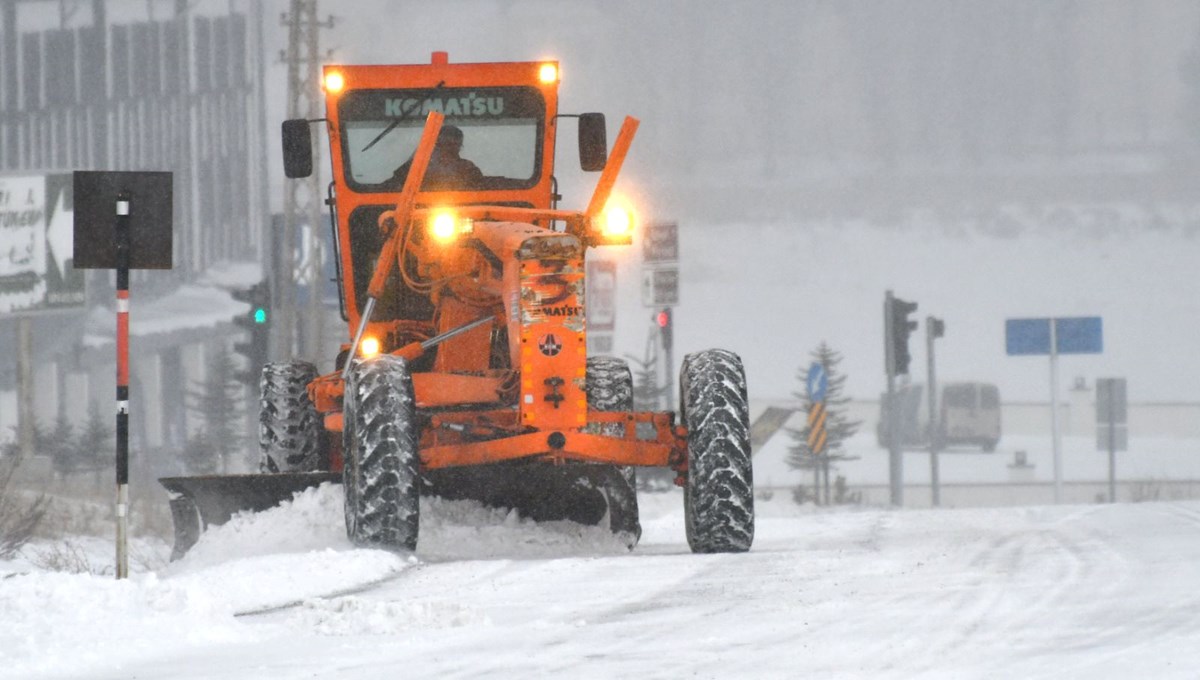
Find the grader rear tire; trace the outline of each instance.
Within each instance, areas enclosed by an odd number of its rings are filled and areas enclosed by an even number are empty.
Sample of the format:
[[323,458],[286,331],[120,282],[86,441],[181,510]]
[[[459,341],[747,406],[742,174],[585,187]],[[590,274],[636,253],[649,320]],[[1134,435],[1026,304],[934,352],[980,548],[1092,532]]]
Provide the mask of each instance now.
[[301,360],[266,364],[262,371],[259,427],[260,471],[267,473],[315,472],[322,468],[321,426],[319,415],[308,396],[306,386],[319,375],[315,365]]
[[683,423],[688,429],[688,471],[685,489],[685,525],[689,545],[695,553],[745,552],[752,546],[754,530],[754,506],[748,407],[745,376],[740,358],[731,352],[714,349],[687,355],[681,371],[681,403]]
[[420,485],[418,447],[419,437],[411,375],[406,360],[392,355],[380,355],[356,364],[351,370],[346,388],[343,432],[345,515],[348,536],[357,546],[414,551],[418,542]]
[[[628,364],[622,360],[610,357],[592,357],[587,360],[587,377],[585,389],[589,407],[601,411],[618,411],[629,412],[633,410],[633,380]],[[636,485],[636,469],[628,466],[609,466],[613,474],[607,474],[603,489],[608,508],[610,530],[632,550],[640,539],[641,531]],[[609,432],[602,427],[600,434],[622,437],[624,426],[618,425]]]

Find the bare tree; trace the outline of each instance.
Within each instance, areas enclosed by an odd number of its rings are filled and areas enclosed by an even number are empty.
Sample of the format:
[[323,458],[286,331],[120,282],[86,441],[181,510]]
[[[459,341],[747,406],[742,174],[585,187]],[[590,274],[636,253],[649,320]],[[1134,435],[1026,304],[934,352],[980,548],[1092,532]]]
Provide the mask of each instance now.
[[45,516],[49,506],[49,501],[44,494],[40,494],[35,498],[29,499],[16,488],[15,473],[21,461],[18,447],[14,442],[5,445],[0,453],[0,559],[12,558],[32,537]]

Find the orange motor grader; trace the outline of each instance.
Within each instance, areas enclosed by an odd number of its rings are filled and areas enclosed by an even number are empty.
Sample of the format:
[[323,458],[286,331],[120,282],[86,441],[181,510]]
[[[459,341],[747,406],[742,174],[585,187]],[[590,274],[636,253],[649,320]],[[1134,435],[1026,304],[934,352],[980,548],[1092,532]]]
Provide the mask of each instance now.
[[[627,117],[609,154],[603,113],[559,114],[556,62],[452,63],[443,52],[424,65],[324,67],[327,114],[323,121],[292,120],[283,123],[284,173],[293,178],[312,174],[311,123],[323,122],[329,136],[336,258],[347,337],[332,372],[321,376],[312,362],[296,360],[268,364],[262,372],[260,424],[261,474],[165,479],[176,524],[176,557],[186,551],[206,524],[223,522],[236,510],[265,508],[323,480],[343,483],[347,534],[358,545],[413,551],[418,543],[421,494],[470,499],[517,510],[537,520],[565,519],[607,526],[632,548],[640,534],[634,469],[641,466],[670,466],[684,490],[687,539],[694,552],[748,551],[754,526],[746,384],[740,359],[732,352],[711,349],[686,356],[680,375],[680,413],[634,411],[630,368],[618,358],[587,356],[585,260],[591,247],[632,243],[633,222],[627,213],[607,204],[639,122]],[[602,172],[584,211],[559,210],[554,162],[559,123],[576,117],[581,169]]]

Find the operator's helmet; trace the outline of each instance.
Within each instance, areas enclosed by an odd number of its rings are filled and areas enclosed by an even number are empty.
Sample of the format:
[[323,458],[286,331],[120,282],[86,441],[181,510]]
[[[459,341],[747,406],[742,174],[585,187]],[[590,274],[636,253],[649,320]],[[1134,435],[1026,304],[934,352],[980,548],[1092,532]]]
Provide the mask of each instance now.
[[459,127],[452,125],[443,125],[438,135],[437,142],[437,146],[452,146],[461,147],[464,136],[462,131]]

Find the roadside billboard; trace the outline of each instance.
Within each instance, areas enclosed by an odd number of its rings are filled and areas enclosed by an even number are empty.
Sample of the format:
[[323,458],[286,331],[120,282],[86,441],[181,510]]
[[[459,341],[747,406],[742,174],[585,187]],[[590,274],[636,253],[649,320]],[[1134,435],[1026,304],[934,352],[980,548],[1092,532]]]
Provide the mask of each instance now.
[[86,302],[83,272],[73,268],[73,212],[72,175],[68,173],[32,175],[0,175],[0,314],[27,313],[81,308]]

